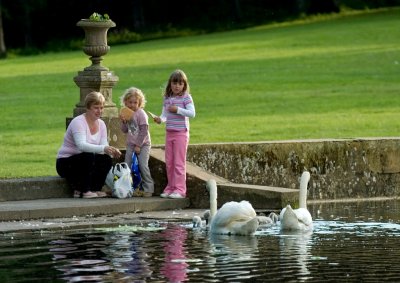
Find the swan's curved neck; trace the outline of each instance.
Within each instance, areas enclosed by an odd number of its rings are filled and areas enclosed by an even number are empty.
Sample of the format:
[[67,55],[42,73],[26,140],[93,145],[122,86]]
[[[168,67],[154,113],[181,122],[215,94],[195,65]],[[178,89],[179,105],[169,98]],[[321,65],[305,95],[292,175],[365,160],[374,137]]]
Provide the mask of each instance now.
[[214,217],[217,212],[217,186],[215,181],[211,180],[208,184],[210,199],[210,215],[211,219]]
[[310,177],[310,176],[309,172],[303,172],[302,176],[301,177],[300,185],[299,200],[299,208],[305,208],[307,207],[306,203],[307,199],[307,187]]

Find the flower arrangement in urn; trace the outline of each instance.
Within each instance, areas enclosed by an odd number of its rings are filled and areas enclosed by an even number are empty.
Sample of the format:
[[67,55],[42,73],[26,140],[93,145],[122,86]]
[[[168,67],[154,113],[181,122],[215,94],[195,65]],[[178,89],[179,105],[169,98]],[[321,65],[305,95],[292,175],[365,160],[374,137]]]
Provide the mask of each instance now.
[[82,19],[76,24],[83,29],[85,33],[85,43],[83,47],[84,53],[90,56],[90,60],[92,61],[92,65],[84,70],[109,70],[105,67],[101,66],[100,62],[101,62],[103,56],[107,54],[110,48],[107,44],[107,35],[108,29],[116,26],[116,24],[109,18],[108,14],[101,15],[95,12],[87,19]]
[[104,14],[104,16],[98,13],[94,12],[89,18],[90,21],[109,21],[110,19],[108,14]]

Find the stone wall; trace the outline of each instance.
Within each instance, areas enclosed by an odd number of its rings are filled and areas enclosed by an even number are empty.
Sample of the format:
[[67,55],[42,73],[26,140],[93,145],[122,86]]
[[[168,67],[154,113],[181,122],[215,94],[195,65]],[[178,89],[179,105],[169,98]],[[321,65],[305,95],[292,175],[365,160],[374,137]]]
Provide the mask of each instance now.
[[293,188],[299,188],[299,178],[303,170],[309,170],[311,174],[308,197],[309,200],[320,200],[354,198],[389,197],[398,197],[400,184],[400,138],[377,138],[372,139],[308,140],[247,143],[227,143],[190,145],[188,151],[188,160],[199,166],[203,169],[220,176],[232,182],[237,183]]

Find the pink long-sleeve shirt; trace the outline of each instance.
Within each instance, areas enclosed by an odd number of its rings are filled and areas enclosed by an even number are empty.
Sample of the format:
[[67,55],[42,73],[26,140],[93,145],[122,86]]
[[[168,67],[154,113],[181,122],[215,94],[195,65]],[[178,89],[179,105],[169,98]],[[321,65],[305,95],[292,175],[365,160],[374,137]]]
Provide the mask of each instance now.
[[151,145],[151,140],[149,131],[149,127],[148,116],[144,110],[140,108],[134,114],[131,120],[126,123],[121,123],[121,128],[122,132],[127,133],[127,145],[132,147],[137,146],[141,147],[144,145]]
[[99,130],[96,134],[92,135],[84,114],[81,114],[73,119],[70,123],[64,136],[64,141],[57,154],[57,158],[64,158],[84,152],[89,152],[101,154],[104,154],[104,148],[108,146],[107,133],[106,126],[103,120],[99,119],[97,120],[99,124]]
[[[195,110],[194,103],[192,97],[188,92],[180,96],[164,97],[162,113],[160,117],[162,122],[166,122],[166,131],[189,131],[189,118],[195,118]],[[170,105],[174,105],[178,107],[177,113],[172,113],[167,110]]]

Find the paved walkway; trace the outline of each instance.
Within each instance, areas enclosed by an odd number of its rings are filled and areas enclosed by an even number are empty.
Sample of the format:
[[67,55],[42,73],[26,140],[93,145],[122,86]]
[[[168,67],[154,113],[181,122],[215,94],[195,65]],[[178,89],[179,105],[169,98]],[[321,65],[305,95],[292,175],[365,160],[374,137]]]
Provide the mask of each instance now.
[[29,232],[41,231],[46,230],[53,231],[77,229],[84,229],[102,227],[117,227],[127,225],[138,225],[151,222],[164,222],[179,221],[190,222],[194,215],[202,216],[205,210],[187,209],[172,209],[168,210],[154,211],[126,213],[108,215],[108,214],[97,216],[91,215],[54,218],[45,218],[38,220],[32,220],[6,221],[0,222],[0,233]]
[[[151,215],[157,215],[162,218],[170,217],[174,211],[181,211],[189,206],[189,199],[166,199],[158,197],[153,197],[149,198],[137,198],[123,199],[109,198],[87,199],[61,198],[9,201],[0,202],[0,232],[4,231],[32,229],[41,229],[48,228],[53,226],[60,227],[70,226],[71,224],[78,225],[77,220],[80,226],[88,226],[105,222],[109,223],[122,223],[128,214],[130,219],[137,220],[144,215],[151,218]],[[32,223],[28,225],[25,223]]]

